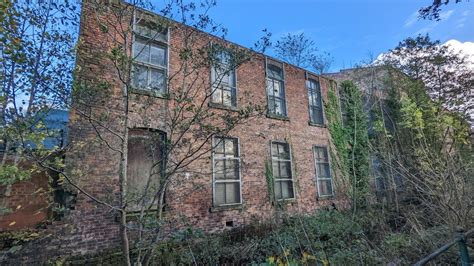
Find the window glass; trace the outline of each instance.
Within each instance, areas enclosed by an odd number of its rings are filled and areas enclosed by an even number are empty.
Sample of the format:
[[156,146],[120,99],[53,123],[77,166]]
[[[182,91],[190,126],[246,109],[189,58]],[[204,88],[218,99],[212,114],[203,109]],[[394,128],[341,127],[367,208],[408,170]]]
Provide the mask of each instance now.
[[291,161],[290,148],[288,143],[272,142],[271,146],[272,162],[272,173],[275,181],[275,185],[274,190],[276,199],[289,199],[294,198],[293,180],[292,178]]
[[[135,25],[134,36],[134,40],[132,46],[132,54],[134,61],[132,71],[132,84],[134,88],[139,89],[155,91],[162,93],[166,92],[167,66],[167,35],[166,31],[160,30],[152,24],[145,26],[143,20],[139,24]],[[147,27],[155,27],[152,29]]]
[[213,172],[214,194],[214,206],[216,206],[241,203],[240,192],[241,183],[240,176],[240,160],[238,150],[238,140],[234,138],[215,137],[213,141]]
[[224,49],[223,51],[218,51],[217,61],[212,67],[211,79],[212,87],[212,94],[211,101],[217,104],[234,107],[236,106],[237,93],[236,86],[236,73],[235,69],[231,66],[231,53]]
[[327,148],[323,147],[315,146],[313,150],[315,162],[316,176],[318,190],[318,194],[320,197],[329,196],[333,196],[333,182],[331,174],[329,159]]
[[271,64],[267,64],[267,77],[266,86],[268,106],[268,110],[269,114],[272,114],[280,116],[286,116],[286,110],[285,95],[284,84],[283,69],[277,66]]
[[309,105],[310,121],[311,122],[315,124],[322,124],[324,123],[323,119],[323,115],[322,102],[320,86],[319,81],[313,80],[314,79],[310,79],[305,83],[307,84],[308,96]]

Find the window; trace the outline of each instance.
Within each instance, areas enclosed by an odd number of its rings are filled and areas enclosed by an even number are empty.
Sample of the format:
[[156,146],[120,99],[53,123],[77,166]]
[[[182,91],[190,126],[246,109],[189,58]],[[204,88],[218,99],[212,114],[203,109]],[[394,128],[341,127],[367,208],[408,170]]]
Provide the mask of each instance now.
[[[162,94],[166,92],[168,55],[167,54],[167,47],[168,35],[166,29],[158,29],[161,27],[137,24],[134,30],[134,39],[132,47],[132,57],[134,61],[132,69],[132,86],[136,89],[152,91]],[[155,30],[151,29],[153,28],[158,28]]]
[[283,66],[280,67],[274,64],[267,63],[266,76],[267,74],[266,83],[267,91],[268,111],[270,115],[273,115],[285,117],[287,116],[285,97],[284,78],[283,70]]
[[127,198],[129,210],[136,211],[140,210],[140,206],[148,207],[157,203],[155,196],[159,188],[160,182],[164,167],[163,152],[163,144],[165,137],[164,133],[143,129],[134,129],[129,131],[128,147],[127,182]]
[[235,69],[232,65],[231,58],[231,54],[227,51],[222,48],[218,52],[217,50],[216,63],[212,67],[211,71],[212,93],[212,103],[230,107],[236,107],[236,73]]
[[241,189],[240,166],[239,146],[238,139],[234,138],[215,137],[213,141],[213,180],[214,206],[219,206],[237,204],[241,204]]
[[274,187],[275,196],[277,200],[290,199],[294,198],[294,193],[292,173],[291,156],[290,147],[288,143],[272,142],[271,145],[272,165],[272,169],[273,177],[275,182]]
[[323,125],[324,121],[323,120],[323,111],[321,93],[320,82],[313,79],[309,79],[306,81],[308,92],[309,104],[309,108],[310,122],[314,124]]
[[329,158],[327,148],[323,147],[315,146],[313,149],[315,162],[316,174],[318,193],[319,197],[333,196],[333,181],[331,176]]

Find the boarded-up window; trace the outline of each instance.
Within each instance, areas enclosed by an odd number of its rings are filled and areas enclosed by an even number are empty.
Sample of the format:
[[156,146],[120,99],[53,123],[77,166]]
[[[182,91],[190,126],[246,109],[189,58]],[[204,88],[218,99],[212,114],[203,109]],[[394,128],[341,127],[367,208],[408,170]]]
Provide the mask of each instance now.
[[213,143],[213,164],[214,198],[214,206],[220,206],[224,205],[237,204],[241,203],[241,192],[240,163],[238,139],[234,138],[215,137]]
[[129,131],[128,148],[127,181],[127,200],[129,210],[139,211],[141,207],[149,207],[157,204],[158,200],[156,197],[159,189],[160,179],[162,177],[164,161],[163,158],[163,143],[165,135],[160,132],[143,129],[135,129]]
[[288,199],[294,199],[294,192],[292,172],[291,157],[290,147],[288,143],[273,142],[271,143],[272,165],[272,171],[275,182],[274,187],[275,196],[277,200]]

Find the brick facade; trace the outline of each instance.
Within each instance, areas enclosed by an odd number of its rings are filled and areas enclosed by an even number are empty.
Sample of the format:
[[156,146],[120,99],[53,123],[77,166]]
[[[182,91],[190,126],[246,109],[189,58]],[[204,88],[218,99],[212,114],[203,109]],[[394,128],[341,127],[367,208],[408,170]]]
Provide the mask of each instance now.
[[[0,215],[0,232],[18,230],[29,228],[32,228],[46,220],[49,215],[50,200],[49,181],[49,176],[43,172],[37,172],[32,174],[31,178],[25,181],[19,182],[9,185],[0,186],[0,203],[3,208],[5,208],[5,214]],[[29,168],[25,165],[20,165],[24,170]]]
[[[288,211],[294,213],[310,213],[324,206],[343,204],[344,200],[340,197],[336,186],[334,198],[318,198],[315,176],[315,164],[312,150],[313,146],[330,146],[329,130],[324,126],[309,125],[308,96],[305,79],[310,75],[320,80],[322,95],[326,99],[331,80],[309,73],[298,67],[283,63],[284,69],[288,120],[283,120],[263,116],[254,118],[232,130],[229,135],[239,139],[241,156],[242,204],[233,209],[223,209],[213,208],[212,175],[185,173],[179,176],[171,185],[166,198],[167,205],[166,215],[169,219],[183,222],[208,232],[226,229],[226,223],[232,221],[234,227],[244,225],[254,220],[263,220],[272,216],[274,208],[270,202],[265,175],[265,162],[270,159],[270,141],[283,141],[290,144],[292,152],[292,167],[296,191],[296,199],[286,204]],[[120,113],[123,109],[120,96],[121,86],[110,59],[106,56],[112,48],[112,38],[116,40],[122,37],[109,32],[105,33],[97,23],[94,12],[86,0],[82,10],[80,35],[77,58],[78,70],[76,77],[78,81],[86,81],[92,84],[106,80],[113,86],[105,95],[100,92],[87,98],[75,95],[72,102],[76,107],[82,99],[81,107],[71,110],[69,128],[69,140],[73,148],[66,155],[66,166],[72,181],[99,200],[116,206],[120,194],[118,181],[119,157],[117,153],[110,150],[104,142],[99,140],[90,120],[83,117],[83,113],[108,113],[111,129],[120,131]],[[47,244],[47,252],[40,253],[32,251],[23,254],[24,261],[43,261],[58,256],[79,255],[116,248],[120,246],[118,214],[109,208],[97,203],[79,191],[74,208],[60,221],[48,226],[49,239],[30,244],[29,249],[42,242]],[[252,59],[237,68],[238,108],[251,103],[266,104],[265,54],[253,53]],[[130,105],[130,128],[141,127],[151,128],[166,132],[166,112],[170,105],[168,99],[141,94],[132,94]],[[169,33],[169,76],[173,75],[180,64],[180,48],[184,45],[179,31],[187,28],[173,23]],[[197,45],[206,45],[210,42],[224,42],[218,38],[198,31],[195,36]],[[211,152],[193,164],[188,169],[211,169]],[[198,75],[202,84],[209,84],[210,69],[200,69]],[[108,139],[110,145],[116,144],[112,135],[102,130],[104,138]],[[113,16],[102,14],[103,18],[113,20]],[[145,110],[141,107],[145,101],[150,106]],[[172,90],[177,85],[171,82],[168,87]],[[226,112],[217,108],[215,112]]]

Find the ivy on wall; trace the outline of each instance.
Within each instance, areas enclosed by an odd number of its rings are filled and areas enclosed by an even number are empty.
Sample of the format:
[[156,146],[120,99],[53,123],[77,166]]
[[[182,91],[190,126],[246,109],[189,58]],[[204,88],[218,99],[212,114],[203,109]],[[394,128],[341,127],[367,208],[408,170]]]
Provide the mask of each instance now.
[[[369,178],[369,141],[368,134],[367,115],[363,107],[363,102],[362,93],[352,81],[343,81],[340,85],[340,96],[338,100],[334,86],[328,93],[328,100],[325,107],[328,125],[335,151],[331,151],[331,155],[338,164],[333,165],[334,172],[340,172],[343,178],[342,182],[350,189],[348,193],[351,197],[354,210],[359,206],[366,204],[368,194],[370,193]],[[342,109],[344,116],[340,113]]]

